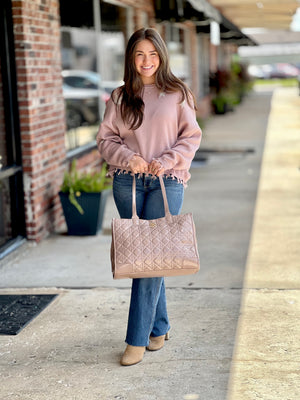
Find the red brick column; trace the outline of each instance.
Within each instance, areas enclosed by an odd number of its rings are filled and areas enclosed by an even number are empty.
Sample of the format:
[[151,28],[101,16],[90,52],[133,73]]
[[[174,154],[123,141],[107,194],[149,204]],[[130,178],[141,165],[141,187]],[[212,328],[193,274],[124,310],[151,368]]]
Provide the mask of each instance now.
[[20,113],[21,137],[24,177],[27,237],[38,242],[61,223],[62,217],[59,199],[57,195],[62,178],[64,167],[63,162],[66,157],[64,137],[65,132],[64,102],[62,92],[60,38],[59,0],[12,0],[17,71],[19,109]]

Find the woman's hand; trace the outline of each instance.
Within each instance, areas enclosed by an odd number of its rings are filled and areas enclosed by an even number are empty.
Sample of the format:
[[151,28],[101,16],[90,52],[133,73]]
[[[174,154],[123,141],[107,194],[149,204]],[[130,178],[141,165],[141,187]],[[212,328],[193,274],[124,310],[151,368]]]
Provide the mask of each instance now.
[[159,176],[163,174],[164,173],[164,169],[159,161],[153,160],[150,164],[148,170],[149,173],[153,175]]
[[148,169],[149,165],[142,157],[135,155],[134,155],[128,163],[128,165],[131,170],[134,174],[141,173],[148,173]]

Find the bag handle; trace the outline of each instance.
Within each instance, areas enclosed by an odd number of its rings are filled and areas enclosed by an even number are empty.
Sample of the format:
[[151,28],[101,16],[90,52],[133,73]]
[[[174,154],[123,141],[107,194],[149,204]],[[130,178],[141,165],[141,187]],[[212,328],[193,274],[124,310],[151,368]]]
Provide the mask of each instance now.
[[[165,213],[165,217],[167,217],[167,219],[172,219],[172,216],[169,210],[168,202],[167,197],[165,186],[163,179],[163,178],[160,174],[159,179],[163,198]],[[132,219],[137,220],[140,218],[137,216],[136,205],[136,179],[134,174],[133,176],[132,195]]]

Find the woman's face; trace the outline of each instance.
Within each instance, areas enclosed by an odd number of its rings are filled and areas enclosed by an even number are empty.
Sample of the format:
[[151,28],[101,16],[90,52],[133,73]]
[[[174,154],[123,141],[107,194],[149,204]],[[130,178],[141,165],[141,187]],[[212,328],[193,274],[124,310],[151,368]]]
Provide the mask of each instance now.
[[142,80],[144,84],[151,84],[155,83],[155,75],[159,67],[160,63],[159,55],[154,46],[149,40],[145,39],[138,43],[136,47],[134,56],[135,64],[136,69]]

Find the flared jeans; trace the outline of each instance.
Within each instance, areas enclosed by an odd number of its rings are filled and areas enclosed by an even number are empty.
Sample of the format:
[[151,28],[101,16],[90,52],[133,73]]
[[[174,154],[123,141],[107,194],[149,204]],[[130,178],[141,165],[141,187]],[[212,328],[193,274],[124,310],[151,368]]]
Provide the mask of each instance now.
[[[167,310],[165,287],[164,278],[159,277],[157,278],[147,278],[133,279],[132,284],[130,304],[126,339],[126,343],[133,346],[147,346],[149,343],[149,336],[157,337],[166,334],[170,328]],[[140,218],[148,220],[163,217],[165,213],[159,179],[150,175],[140,174],[136,174],[136,195],[137,213]],[[116,205],[121,218],[132,218],[132,186],[133,178],[130,174],[117,172],[114,176],[113,185],[113,194]],[[175,179],[171,177],[164,177],[164,181],[166,189],[169,207],[171,214],[178,215],[182,209],[184,190],[183,185]]]

